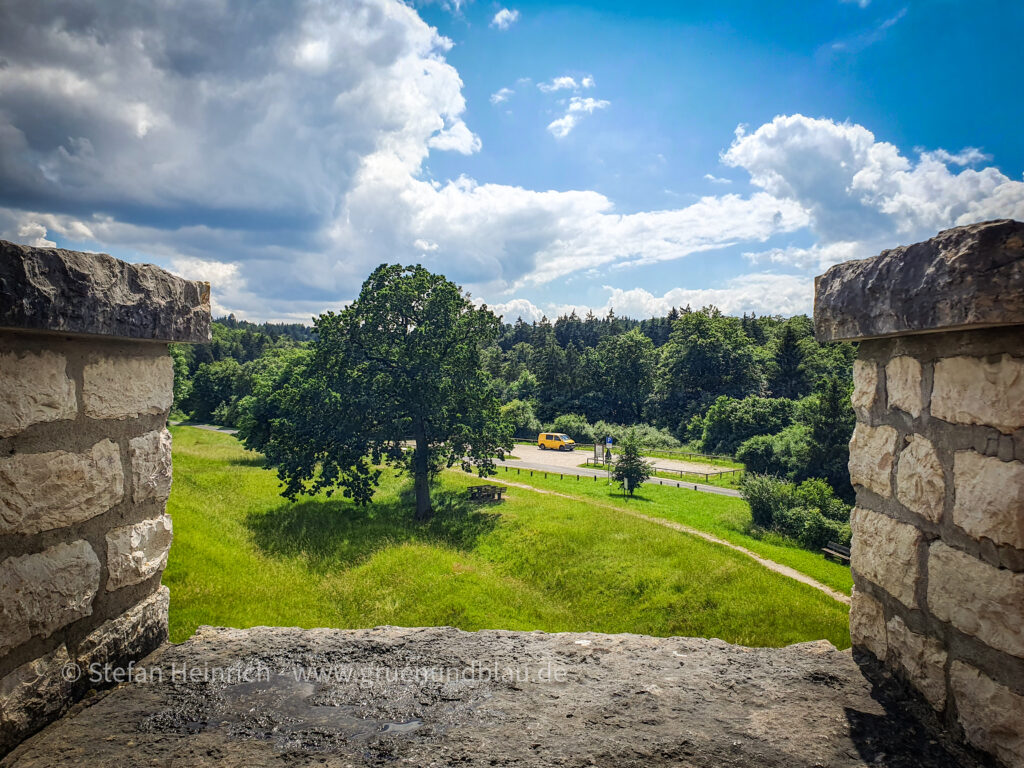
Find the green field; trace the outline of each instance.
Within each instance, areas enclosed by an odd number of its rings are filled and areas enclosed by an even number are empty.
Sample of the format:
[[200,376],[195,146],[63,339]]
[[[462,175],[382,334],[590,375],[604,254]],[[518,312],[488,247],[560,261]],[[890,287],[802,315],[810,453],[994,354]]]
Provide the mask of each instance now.
[[497,478],[531,485],[536,487],[575,495],[673,521],[713,534],[729,542],[745,547],[761,556],[793,568],[849,596],[853,585],[850,567],[827,560],[822,554],[803,549],[795,542],[773,533],[754,535],[750,532],[751,518],[749,507],[743,499],[654,484],[648,481],[633,497],[626,497],[617,484],[601,478],[582,477],[578,482],[573,475],[560,480],[557,473],[549,473],[546,479],[543,472],[535,470],[532,477],[526,469],[518,473],[513,469],[498,471]]
[[[513,488],[504,503],[469,506],[464,487],[481,481],[458,471],[446,472],[435,495],[439,511],[429,524],[414,523],[408,501],[408,482],[387,472],[374,505],[361,509],[340,498],[318,498],[293,504],[279,498],[276,474],[260,468],[258,457],[246,453],[232,436],[179,426],[174,431],[174,483],[168,509],[174,519],[175,539],[164,581],[171,589],[171,639],[182,642],[202,623],[240,627],[259,625],[348,627],[450,625],[465,629],[500,628],[523,630],[627,632],[715,637],[738,644],[775,646],[825,637],[840,647],[848,647],[847,608],[817,591],[771,572],[736,552],[594,504]],[[644,487],[644,513],[731,530],[742,517],[743,502],[684,491]],[[577,482],[597,495],[597,483]]]

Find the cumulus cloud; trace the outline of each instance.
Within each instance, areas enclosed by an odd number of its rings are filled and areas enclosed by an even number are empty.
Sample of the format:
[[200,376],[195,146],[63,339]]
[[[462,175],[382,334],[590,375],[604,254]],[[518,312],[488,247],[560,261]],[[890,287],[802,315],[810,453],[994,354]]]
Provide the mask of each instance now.
[[860,125],[797,115],[778,116],[751,133],[740,127],[732,144],[722,155],[722,162],[749,172],[752,183],[776,198],[789,200],[806,210],[819,241],[816,247],[778,250],[754,258],[808,266],[816,260],[823,266],[845,258],[870,256],[885,248],[926,238],[942,228],[994,218],[1024,218],[1024,183],[1010,179],[993,166],[976,170],[965,166],[986,159],[980,151],[970,147],[955,154],[943,150],[919,152],[916,159],[906,157],[893,144],[877,140],[872,132]]
[[567,136],[583,117],[588,114],[592,114],[595,110],[607,108],[611,103],[606,100],[600,100],[589,97],[572,96],[565,114],[561,117],[551,122],[546,128],[555,136],[561,138]]
[[517,10],[511,10],[507,8],[502,8],[495,14],[489,25],[503,31],[508,30],[520,17],[520,12]]
[[520,318],[529,323],[539,320],[546,315],[542,309],[526,299],[518,298],[507,302],[494,304],[488,306],[496,315],[501,316],[506,323],[513,323]]
[[813,304],[813,279],[804,276],[763,273],[752,273],[728,280],[723,287],[698,289],[673,288],[659,297],[641,288],[625,290],[611,286],[604,286],[609,293],[608,302],[598,311],[605,314],[610,307],[619,315],[641,318],[665,315],[672,307],[684,307],[688,305],[695,309],[708,305],[715,305],[727,314],[738,315],[744,313],[791,315],[810,312]]
[[491,104],[496,105],[508,101],[509,97],[514,94],[513,88],[503,87],[491,94],[490,99]]
[[[431,152],[481,152],[481,142],[466,123],[462,80],[445,58],[452,44],[421,20],[413,8],[396,0],[353,0],[338,5],[295,0],[252,7],[239,1],[170,3],[130,0],[114,5],[96,0],[13,1],[0,4],[0,45],[5,63],[0,100],[0,236],[26,243],[63,242],[164,265],[194,277],[210,276],[218,307],[255,319],[302,319],[351,299],[370,270],[381,262],[419,262],[458,281],[478,295],[516,302],[516,292],[566,276],[667,261],[730,246],[743,246],[752,262],[807,271],[826,261],[864,254],[929,235],[943,226],[998,216],[1024,217],[1024,185],[987,166],[981,150],[929,150],[908,158],[861,126],[787,115],[736,137],[721,159],[750,174],[755,193],[711,195],[676,209],[621,214],[607,196],[588,190],[539,191],[463,177],[437,181],[425,168]],[[575,93],[551,131],[566,136],[582,117],[608,107],[608,102]],[[675,303],[731,302],[751,285],[731,281],[703,298],[672,294]],[[551,80],[552,92],[577,91],[594,86],[591,77]],[[774,247],[789,234],[800,235],[800,248]]]
[[538,88],[545,93],[549,93],[561,90],[577,90],[581,87],[574,78],[569,76],[556,77],[549,81],[536,84]]
[[703,178],[715,184],[721,184],[725,185],[733,183],[730,179],[721,177],[717,177],[710,173],[706,173]]

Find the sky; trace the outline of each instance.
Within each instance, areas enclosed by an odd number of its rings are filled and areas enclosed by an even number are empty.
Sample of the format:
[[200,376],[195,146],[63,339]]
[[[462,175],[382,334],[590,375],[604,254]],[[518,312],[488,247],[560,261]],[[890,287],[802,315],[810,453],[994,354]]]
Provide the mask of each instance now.
[[1016,0],[840,0],[544,3],[467,0],[403,3],[396,0],[122,0],[6,0],[0,7],[0,239],[107,253],[211,282],[215,315],[302,323],[351,301],[372,269],[382,262],[419,263],[450,278],[510,321],[590,310],[640,318],[663,315],[673,306],[717,304],[726,313],[793,314],[811,311],[814,277],[836,263],[925,239],[943,228],[995,218],[1024,218],[1024,102],[1022,98],[1024,4]]

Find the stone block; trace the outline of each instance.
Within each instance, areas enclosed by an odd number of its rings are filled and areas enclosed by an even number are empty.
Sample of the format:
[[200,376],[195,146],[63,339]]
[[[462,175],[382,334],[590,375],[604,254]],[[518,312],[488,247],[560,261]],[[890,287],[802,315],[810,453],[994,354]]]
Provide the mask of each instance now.
[[74,383],[66,372],[66,358],[61,354],[46,350],[27,352],[0,352],[0,437],[13,436],[32,424],[61,420],[74,419],[77,414],[76,392]]
[[1024,659],[1024,622],[1020,621],[1024,613],[1024,574],[994,567],[937,540],[929,549],[927,601],[930,612],[941,620],[949,622],[960,631],[976,638],[990,647]]
[[209,283],[185,280],[153,265],[128,263],[104,254],[79,252],[53,248],[39,248],[0,241],[0,327],[98,335],[136,339],[203,343],[210,339],[210,290]]
[[979,670],[961,661],[953,661],[950,670],[950,682],[957,709],[957,718],[963,728],[966,739],[975,746],[993,754],[1005,765],[1011,768],[1024,768],[1024,697],[993,680]]
[[930,410],[932,416],[954,424],[973,424],[991,426],[1007,434],[1024,426],[1024,359],[1004,354],[993,360],[966,356],[942,358],[935,363],[933,387]]
[[169,589],[161,584],[158,590],[145,598],[122,614],[103,623],[80,643],[75,652],[78,664],[84,675],[89,676],[94,665],[123,664],[130,660],[136,660],[146,655],[167,639],[169,600]]
[[815,280],[814,316],[818,341],[857,340],[937,331],[1024,324],[1024,222],[998,219],[945,230],[927,241],[886,250],[874,258],[840,263]]
[[947,655],[942,643],[937,639],[911,631],[904,621],[898,616],[893,616],[886,625],[886,634],[891,661],[903,669],[906,677],[913,685],[938,712],[944,710],[946,699],[945,667]]
[[0,563],[0,640],[0,654],[36,636],[46,637],[61,627],[92,613],[92,603],[100,585],[100,561],[86,540],[79,540],[72,543],[58,544],[41,552],[17,557],[10,557]]
[[155,518],[146,520],[136,524],[119,527],[109,532],[106,537],[108,574],[107,589],[111,591],[141,582],[162,571],[166,563],[172,540],[172,525],[170,516],[163,514]]
[[955,495],[953,511],[954,523],[976,539],[987,538],[998,544],[1005,544],[1024,550],[1024,463],[984,456],[973,451],[958,451],[954,458],[954,479]]
[[57,451],[33,454],[16,454],[0,459],[0,534],[30,534],[76,524],[101,514],[120,502],[123,497],[124,478],[119,448],[112,440],[103,440],[84,453]]
[[941,519],[946,492],[942,467],[932,443],[923,436],[914,434],[908,437],[909,444],[902,450],[898,458],[896,480],[896,494],[898,501],[910,510],[936,524]]
[[163,502],[167,500],[170,491],[172,476],[172,458],[171,454],[172,438],[167,429],[160,429],[130,440],[129,445],[133,483],[132,498],[137,503],[152,500]]
[[914,592],[921,573],[918,564],[918,549],[922,544],[923,536],[917,528],[862,507],[855,507],[851,514],[851,524],[853,536],[851,546],[851,566],[855,572],[877,585],[908,607],[915,608]]
[[918,360],[909,356],[899,356],[890,360],[885,366],[886,376],[887,404],[890,409],[897,408],[916,418],[922,413],[922,366]]
[[887,653],[886,625],[883,606],[870,595],[863,591],[855,589],[851,597],[850,620],[850,634],[853,645],[865,648],[873,653],[878,659],[885,660]]
[[853,377],[854,387],[851,397],[851,403],[861,420],[867,421],[867,415],[876,401],[878,378],[878,367],[876,363],[859,359],[854,361],[853,368]]
[[93,419],[119,419],[134,418],[141,415],[166,413],[170,408],[173,398],[173,364],[169,356],[153,357],[105,356],[94,359],[84,367],[83,398],[85,414]]
[[850,444],[849,470],[852,484],[860,485],[884,497],[892,496],[891,475],[898,434],[895,429],[888,426],[872,427],[863,423],[857,423]]
[[24,738],[62,713],[70,703],[72,683],[64,678],[63,672],[70,659],[63,643],[50,653],[16,668],[0,681],[0,755],[12,748]]

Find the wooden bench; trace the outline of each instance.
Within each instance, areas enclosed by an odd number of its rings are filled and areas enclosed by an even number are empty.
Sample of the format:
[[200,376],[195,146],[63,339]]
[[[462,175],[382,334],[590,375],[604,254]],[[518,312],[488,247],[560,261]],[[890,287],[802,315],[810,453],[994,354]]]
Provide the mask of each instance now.
[[822,550],[827,558],[830,557],[840,562],[850,563],[850,548],[831,541],[830,540]]
[[473,486],[469,487],[469,496],[470,500],[501,500],[504,487],[500,486],[483,485],[481,486]]

